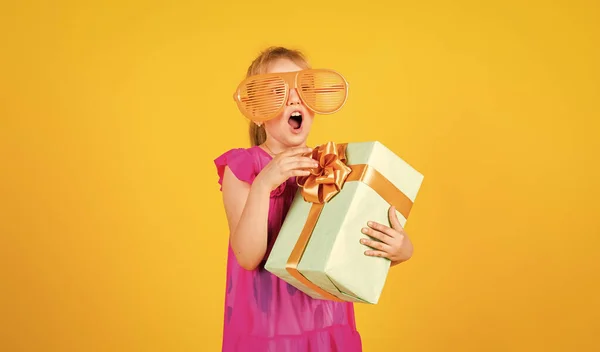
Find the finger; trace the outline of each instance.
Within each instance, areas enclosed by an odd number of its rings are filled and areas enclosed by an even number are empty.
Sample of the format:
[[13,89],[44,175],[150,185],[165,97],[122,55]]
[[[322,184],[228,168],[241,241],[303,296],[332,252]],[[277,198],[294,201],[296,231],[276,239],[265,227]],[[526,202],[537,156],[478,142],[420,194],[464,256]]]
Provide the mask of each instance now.
[[292,171],[293,170],[302,170],[310,172],[315,169],[314,168],[311,163],[302,162],[298,163],[290,164],[282,166],[282,172],[284,173],[288,173]]
[[307,165],[312,168],[318,167],[318,162],[315,160],[311,158],[299,156],[295,156],[293,157],[286,157],[286,158],[282,160],[282,165],[297,164]]
[[393,228],[399,231],[401,231],[404,229],[403,228],[400,223],[396,212],[396,208],[393,206],[391,206],[389,210],[389,219],[391,224]]
[[369,227],[374,229],[391,237],[395,237],[395,234],[394,229],[376,222],[370,221],[367,224]]
[[310,171],[306,170],[294,169],[296,170],[292,170],[288,173],[292,176],[308,176],[310,175]]
[[391,248],[388,244],[373,240],[369,239],[361,239],[360,243],[369,247],[374,250],[378,250],[386,252],[389,252]]
[[375,257],[390,258],[390,257],[389,253],[383,251],[375,250],[368,250],[364,252],[365,255]]
[[300,155],[311,153],[313,149],[309,147],[295,147],[286,150],[280,154],[282,157],[286,157]]
[[313,169],[318,167],[318,162],[310,158],[302,157],[295,157],[293,158],[288,158],[282,162],[282,167],[287,168],[309,168]]
[[385,234],[381,232],[368,227],[366,227],[361,230],[362,233],[367,235],[378,240],[387,244],[389,244],[388,242],[391,238],[390,236]]

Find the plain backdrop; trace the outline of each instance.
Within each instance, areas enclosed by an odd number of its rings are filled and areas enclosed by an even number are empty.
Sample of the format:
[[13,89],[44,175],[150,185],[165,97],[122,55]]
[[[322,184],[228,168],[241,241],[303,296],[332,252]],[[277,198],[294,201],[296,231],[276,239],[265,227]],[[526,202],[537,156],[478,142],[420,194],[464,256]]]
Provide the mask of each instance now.
[[347,106],[336,115],[317,117],[309,144],[379,140],[426,176],[406,228],[415,245],[415,256],[408,262],[392,269],[379,305],[356,305],[365,351],[598,351],[600,276],[597,254],[600,243],[599,126],[600,38],[598,1],[374,1],[354,3],[347,1],[119,1],[6,1],[0,7],[0,345],[1,351],[216,351],[220,349],[228,233],[213,160],[228,149],[248,146],[247,122],[237,110],[231,96],[253,58],[268,45],[282,45],[303,50],[315,66],[341,71],[351,84]]

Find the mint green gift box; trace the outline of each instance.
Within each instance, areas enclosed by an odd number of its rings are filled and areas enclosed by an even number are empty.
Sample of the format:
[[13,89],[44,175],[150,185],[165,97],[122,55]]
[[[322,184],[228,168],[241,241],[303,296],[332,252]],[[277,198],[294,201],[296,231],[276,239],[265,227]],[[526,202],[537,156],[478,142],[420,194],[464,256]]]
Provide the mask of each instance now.
[[[318,299],[327,299],[374,304],[378,302],[386,281],[391,262],[385,258],[367,256],[363,253],[369,248],[359,242],[361,238],[370,238],[360,231],[371,220],[391,227],[388,217],[388,211],[391,204],[383,198],[390,199],[389,194],[394,194],[401,204],[396,211],[400,223],[403,227],[423,181],[423,175],[378,141],[369,142],[351,143],[337,145],[330,142],[328,146],[345,147],[345,165],[354,169],[339,191],[332,198],[320,205],[317,220],[310,226],[306,226],[310,212],[314,214],[316,205],[306,200],[300,188],[295,197],[265,265],[265,269],[312,297]],[[369,175],[376,174],[386,187],[371,187],[368,181],[357,180],[357,172],[363,172],[365,167],[370,171]],[[292,251],[296,253],[297,264],[291,264]],[[306,244],[301,240],[303,231],[309,236]],[[387,192],[392,187],[395,192]]]

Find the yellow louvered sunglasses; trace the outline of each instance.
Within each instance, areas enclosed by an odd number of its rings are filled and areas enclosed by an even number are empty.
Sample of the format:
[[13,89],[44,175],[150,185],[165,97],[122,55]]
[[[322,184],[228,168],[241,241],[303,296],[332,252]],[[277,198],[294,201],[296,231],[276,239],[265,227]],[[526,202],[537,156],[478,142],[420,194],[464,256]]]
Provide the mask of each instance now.
[[324,69],[307,69],[299,71],[280,73],[273,73],[254,75],[243,80],[238,86],[233,97],[243,115],[252,121],[263,122],[277,117],[283,110],[289,97],[290,89],[296,89],[301,100],[308,108],[317,114],[331,114],[340,110],[344,105],[348,96],[348,83],[342,75],[334,70]]

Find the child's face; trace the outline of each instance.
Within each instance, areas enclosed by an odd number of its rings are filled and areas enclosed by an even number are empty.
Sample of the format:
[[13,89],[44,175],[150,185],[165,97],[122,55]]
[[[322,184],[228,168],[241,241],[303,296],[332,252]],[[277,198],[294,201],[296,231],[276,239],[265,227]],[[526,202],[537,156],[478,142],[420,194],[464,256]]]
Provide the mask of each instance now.
[[[267,135],[283,145],[289,147],[300,146],[305,145],[314,117],[314,113],[303,104],[296,89],[291,89],[289,93],[289,98],[282,113],[272,120],[265,122],[265,128]],[[287,59],[280,59],[270,64],[267,73],[277,73],[299,71],[303,69],[292,61]]]

